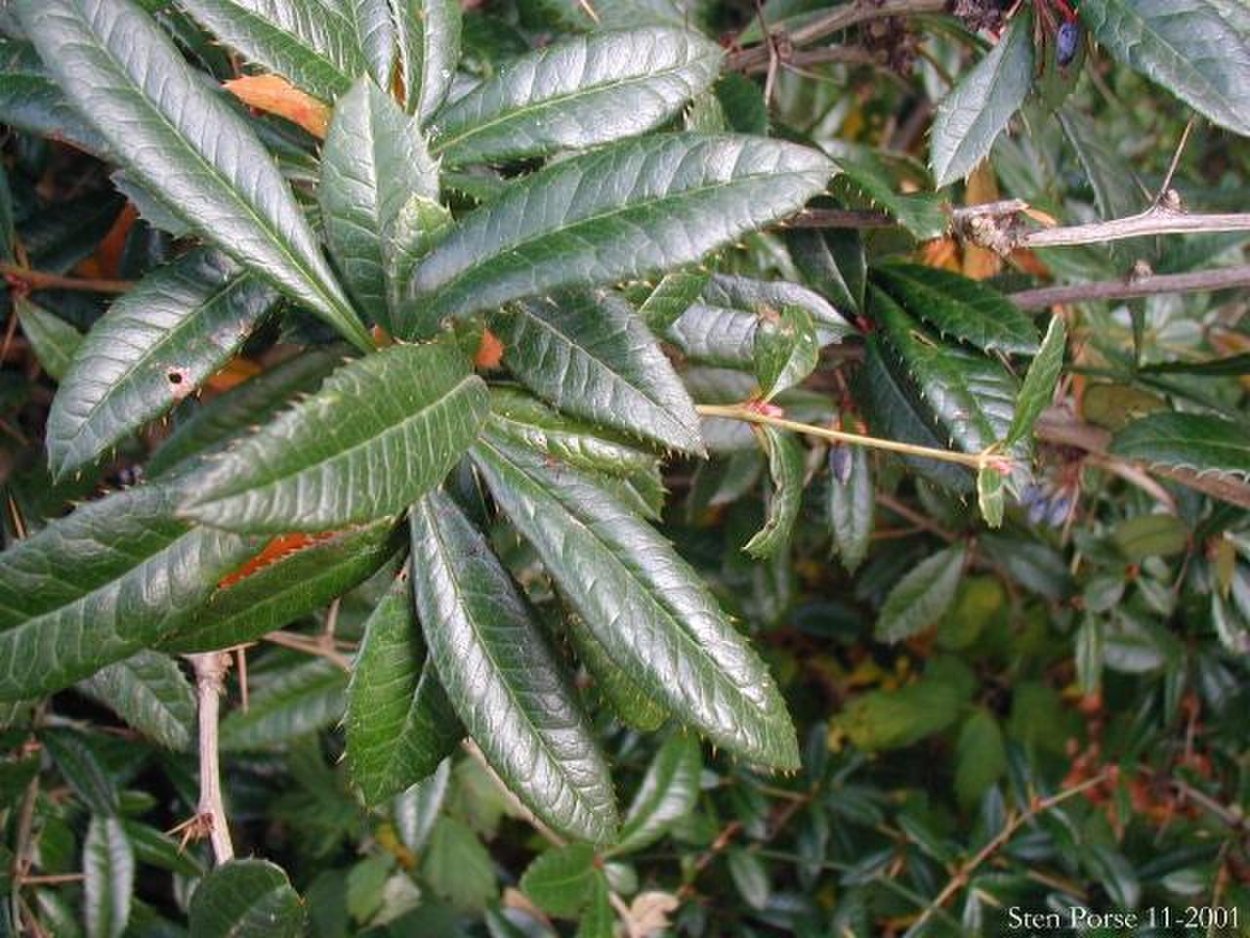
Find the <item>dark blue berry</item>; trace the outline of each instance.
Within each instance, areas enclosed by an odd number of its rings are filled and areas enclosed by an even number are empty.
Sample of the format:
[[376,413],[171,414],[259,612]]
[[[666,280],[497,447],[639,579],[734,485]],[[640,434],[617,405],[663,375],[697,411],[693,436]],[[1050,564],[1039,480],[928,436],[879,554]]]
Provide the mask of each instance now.
[[1081,33],[1080,26],[1074,21],[1065,21],[1059,25],[1056,37],[1056,59],[1059,66],[1063,67],[1069,65],[1076,56],[1081,39]]

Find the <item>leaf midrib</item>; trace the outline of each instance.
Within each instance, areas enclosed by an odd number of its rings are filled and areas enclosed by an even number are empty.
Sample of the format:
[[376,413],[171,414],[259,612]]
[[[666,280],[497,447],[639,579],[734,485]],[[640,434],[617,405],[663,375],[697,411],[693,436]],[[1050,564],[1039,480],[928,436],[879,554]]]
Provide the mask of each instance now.
[[551,749],[545,737],[528,717],[511,683],[503,677],[505,673],[488,642],[483,641],[481,632],[474,618],[469,612],[469,605],[465,600],[460,578],[454,565],[448,562],[448,552],[443,534],[433,508],[428,499],[423,499],[413,507],[425,516],[425,525],[435,540],[442,564],[452,585],[457,605],[462,612],[461,617],[472,631],[482,653],[489,661],[505,691],[515,713],[520,714],[524,724],[528,726],[540,750],[545,754],[550,765],[555,767],[556,773],[573,794],[582,809],[591,820],[597,817],[597,812],[589,802],[584,792],[574,784],[564,771],[564,763]]
[[[350,320],[350,310],[332,300],[302,261],[285,247],[286,239],[238,192],[230,181],[216,165],[208,161],[187,139],[181,131],[147,95],[145,89],[136,82],[109,46],[105,44],[76,2],[70,2],[65,5],[80,22],[86,33],[96,42],[87,46],[103,53],[123,80],[130,96],[137,96],[151,115],[172,134],[181,149],[207,170],[210,177],[218,181],[228,197],[269,236],[272,243],[304,277],[307,286],[332,310]],[[169,207],[195,230],[203,230],[200,223],[177,210],[177,206],[171,203]],[[289,203],[286,207],[302,220],[303,216],[287,192]],[[190,75],[182,74],[188,81],[188,87],[197,87]],[[222,114],[214,114],[214,118],[220,118]],[[210,234],[210,240],[217,242]]]
[[220,503],[253,492],[269,489],[316,467],[346,459],[351,459],[358,450],[365,448],[409,429],[414,422],[452,402],[452,398],[458,398],[467,387],[480,380],[475,374],[469,373],[463,377],[444,394],[416,410],[408,412],[404,418],[379,432],[332,454],[327,458],[299,466],[292,470],[265,477],[243,488],[225,491],[211,498],[194,500],[188,504],[199,507]]
[[[455,136],[447,137],[435,142],[430,148],[433,155],[462,144],[466,140],[514,120],[521,119],[554,108],[561,108],[580,98],[610,92],[659,78],[666,78],[690,68],[710,55],[698,55],[664,69],[643,74],[635,74],[587,87],[583,86],[564,93],[534,101],[500,113],[494,118],[483,123],[473,124]],[[465,102],[463,97],[449,106],[448,110],[453,110]],[[437,127],[439,114],[433,116],[433,124]],[[692,46],[688,41],[687,50]],[[500,75],[499,80],[503,80],[504,76]]]

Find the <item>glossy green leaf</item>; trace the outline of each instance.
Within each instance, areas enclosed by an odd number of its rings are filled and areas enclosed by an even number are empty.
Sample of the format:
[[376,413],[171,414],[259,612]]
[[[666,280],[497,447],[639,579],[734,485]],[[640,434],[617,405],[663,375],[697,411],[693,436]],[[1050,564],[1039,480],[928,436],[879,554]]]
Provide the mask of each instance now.
[[1005,507],[1005,490],[1003,474],[999,469],[987,463],[978,470],[976,484],[977,488],[978,506],[982,517],[989,527],[998,529],[1002,525]]
[[1113,146],[1113,141],[1104,139],[1105,133],[1092,119],[1074,108],[1065,108],[1057,113],[1060,125],[1076,153],[1092,189],[1099,214],[1104,219],[1122,218],[1135,214],[1143,208],[1143,191],[1135,175],[1123,156]]
[[107,314],[89,331],[57,394],[48,418],[47,443],[51,467],[58,478],[88,465],[195,391],[234,355],[276,301],[278,294],[252,274],[242,272],[234,263],[216,252],[196,251],[153,273],[111,306]]
[[382,598],[365,623],[365,635],[355,661],[348,696],[346,723],[346,758],[352,776],[370,806],[399,793],[432,774],[464,735],[427,653],[413,607],[412,589],[406,569]]
[[432,891],[449,902],[454,907],[465,912],[480,911],[497,892],[495,877],[491,856],[471,828],[458,819],[444,815],[434,824],[423,859],[422,872]]
[[219,579],[257,549],[247,540],[227,533],[188,526],[172,517],[178,495],[167,487],[148,485],[111,495],[80,508],[0,554],[0,701],[47,694],[85,677],[104,666],[126,658],[178,629],[207,600]]
[[76,795],[89,810],[98,815],[111,816],[119,814],[120,798],[115,781],[105,767],[92,744],[94,740],[84,732],[74,729],[59,727],[42,730],[38,738],[51,761]]
[[677,374],[631,306],[623,299],[611,293],[585,293],[552,300],[519,301],[490,318],[491,327],[505,345],[505,363],[521,381],[557,408],[685,452],[702,453],[697,414]]
[[770,400],[777,394],[798,384],[814,371],[819,361],[820,341],[810,314],[800,307],[785,306],[779,315],[762,317],[755,334],[754,347],[754,370],[760,384],[761,400]]
[[174,750],[188,750],[194,737],[196,717],[195,699],[191,686],[176,662],[165,654],[144,650],[125,660],[106,666],[78,685],[79,690],[113,710],[129,725],[160,744]]
[[755,852],[739,848],[731,848],[726,855],[728,868],[736,890],[748,907],[758,911],[765,909],[768,904],[772,891],[767,868]]
[[1038,334],[1033,322],[1001,293],[979,282],[943,269],[904,263],[890,263],[874,268],[871,274],[872,282],[889,295],[910,314],[931,324],[941,335],[959,340],[986,351],[1000,351],[1011,354],[1036,354],[1038,347]]
[[245,935],[264,935],[268,938],[298,938],[305,933],[305,912],[299,896],[291,886],[284,872],[276,865],[260,859],[232,860],[213,870],[198,886],[190,901],[190,930],[194,938],[238,938]]
[[348,674],[334,663],[324,659],[313,659],[280,672],[251,693],[248,709],[232,711],[220,724],[220,747],[224,752],[255,750],[290,743],[298,737],[339,722],[344,712]]
[[32,45],[15,39],[0,38],[0,72],[5,76],[0,85],[0,123],[40,136],[67,142],[89,153],[104,156],[108,146],[96,130],[66,98],[46,68]]
[[349,529],[326,538],[291,546],[288,551],[253,571],[254,556],[230,571],[211,598],[184,621],[179,629],[160,643],[162,650],[181,653],[221,649],[256,640],[264,634],[286,626],[324,606],[371,576],[399,550],[395,527],[389,519],[368,526]]
[[1032,17],[1015,16],[1006,34],[975,68],[963,75],[954,88],[939,104],[930,139],[930,159],[937,187],[943,187],[967,175],[989,154],[994,142],[1023,103],[1032,83],[1033,65]]
[[674,732],[656,753],[629,808],[613,853],[620,854],[638,851],[654,843],[676,822],[686,817],[695,809],[700,789],[700,778],[703,767],[699,744],[691,735]]
[[491,424],[500,431],[555,459],[588,471],[605,475],[627,477],[652,471],[659,464],[655,456],[617,439],[603,429],[556,412],[522,391],[505,387],[494,387],[491,392]]
[[[886,356],[894,358],[893,350],[883,343],[878,333],[872,333],[866,339],[864,367],[857,383],[873,432],[880,436],[925,446],[941,448],[942,444],[934,430],[930,415],[908,377],[891,368]],[[907,456],[904,461],[926,479],[958,492],[971,491],[972,478],[966,469],[936,460]]]
[[204,874],[204,866],[193,853],[184,850],[178,840],[145,823],[123,818],[123,826],[138,865],[153,866],[189,877],[198,877]]
[[610,776],[585,718],[528,605],[483,536],[447,497],[433,492],[413,506],[411,513],[413,587],[431,658],[457,713],[495,771],[537,816],[560,833],[592,841],[605,841],[615,834],[617,818]]
[[438,172],[414,119],[369,78],[360,79],[338,100],[322,154],[322,177],[318,192],[327,239],[347,286],[365,313],[393,333],[395,329],[394,309],[399,297],[400,254],[405,251],[420,252],[423,245],[413,245],[408,238],[407,202],[418,197],[435,204],[439,195]]
[[794,228],[786,231],[786,243],[797,267],[809,284],[824,294],[833,305],[848,312],[860,312],[863,308],[867,274],[867,265],[862,234],[852,229],[838,229],[820,230]]
[[245,431],[266,422],[289,405],[296,395],[314,390],[335,367],[342,363],[344,346],[308,350],[276,365],[259,375],[200,405],[190,417],[178,423],[173,432],[159,447],[147,463],[148,477],[156,477],[175,467],[186,469],[191,461],[200,461],[209,453],[222,449]]
[[500,507],[536,549],[563,594],[603,645],[610,657],[680,719],[700,729],[717,743],[753,761],[783,768],[797,766],[798,752],[793,729],[768,670],[726,618],[698,576],[659,535],[589,477],[570,468],[548,466],[543,457],[488,429],[471,453]]
[[451,774],[451,757],[442,761],[432,774],[407,789],[393,800],[393,818],[402,843],[415,853],[422,850],[439,816],[447,796]]
[[85,926],[88,938],[119,938],[125,931],[130,916],[135,874],[135,857],[121,819],[115,816],[93,815],[89,822],[83,849],[84,897]]
[[1050,322],[1040,347],[1023,380],[1015,406],[1015,411],[1005,439],[1006,445],[1012,446],[1029,435],[1041,413],[1052,404],[1056,387],[1061,374],[1067,341],[1066,327],[1061,316],[1053,316]]
[[916,239],[928,239],[942,236],[947,233],[950,220],[943,201],[934,193],[924,192],[907,194],[899,191],[899,174],[896,170],[898,162],[882,159],[880,154],[865,147],[843,147],[829,148],[842,174],[836,182],[834,189],[840,196],[844,193],[866,198],[872,206],[890,215]]
[[794,434],[771,427],[762,426],[757,428],[757,437],[768,459],[769,471],[773,486],[769,496],[765,525],[742,547],[745,552],[756,558],[768,558],[787,547],[801,507],[805,465],[805,450]]
[[923,330],[919,323],[882,291],[873,288],[870,293],[873,314],[898,363],[915,387],[934,421],[954,443],[967,452],[977,453],[1005,438],[1014,414],[1014,403],[1019,391],[1015,377],[995,359],[954,346],[940,344]]
[[180,509],[184,515],[215,526],[248,531],[326,531],[399,513],[410,502],[440,482],[473,440],[490,407],[486,387],[455,349],[445,344],[395,345],[341,367],[325,381],[320,390],[233,447],[194,476],[193,492]]
[[13,304],[21,324],[21,328],[41,366],[48,375],[59,382],[63,379],[77,350],[83,341],[83,335],[69,323],[20,294],[14,294]]
[[[700,297],[686,309],[668,329],[665,336],[690,360],[727,367],[750,368],[756,363],[759,338],[765,322],[778,319],[788,307],[798,310],[812,320],[816,345],[839,341],[851,332],[850,324],[819,294],[802,286],[781,281],[773,282],[738,276],[716,275],[705,286]],[[787,343],[782,342],[783,368]],[[809,337],[806,346],[813,344]]]
[[824,186],[833,168],[821,154],[792,144],[758,138],[684,135],[655,135],[624,142],[553,165],[510,186],[498,199],[472,213],[418,266],[412,285],[414,314],[435,322],[444,316],[497,307],[510,300],[559,288],[643,276],[658,268],[687,264],[742,234],[790,214]]
[[353,20],[337,0],[180,0],[180,5],[224,43],[267,70],[288,79],[293,85],[327,102],[347,90],[354,78],[366,70]]
[[1250,40],[1243,21],[1239,23],[1223,5],[1212,0],[1082,0],[1080,11],[1081,19],[1100,44],[1116,57],[1181,99],[1215,123],[1243,135],[1250,135]]
[[909,571],[890,591],[880,611],[875,628],[875,636],[879,641],[898,642],[911,637],[936,623],[946,611],[954,600],[966,559],[966,548],[961,544],[944,549],[926,558]]
[[830,455],[831,466],[837,458],[849,461],[849,470],[843,480],[836,471],[831,473],[828,491],[828,509],[834,549],[846,570],[853,574],[867,556],[875,523],[875,494],[870,463],[867,450],[863,447],[845,447],[846,452],[840,456]]
[[638,308],[638,315],[652,332],[658,334],[665,332],[700,295],[711,277],[709,271],[698,269],[684,269],[668,273],[659,281]]
[[459,0],[390,0],[398,34],[400,74],[403,84],[407,109],[424,125],[444,101],[452,84],[460,54],[462,26],[462,14]]
[[1113,437],[1110,450],[1113,454],[1154,465],[1236,475],[1243,478],[1250,478],[1250,433],[1244,425],[1218,417],[1203,414],[1160,412],[1131,422]]
[[595,849],[590,844],[579,843],[550,849],[539,855],[527,868],[520,881],[521,890],[544,911],[553,916],[569,918],[576,917],[590,897],[592,881],[597,874]]
[[289,187],[246,120],[191,68],[157,25],[129,0],[23,0],[15,5],[28,32],[68,97],[95,125],[126,169],[203,237],[284,290],[364,350],[373,344],[334,278]]
[[635,29],[602,31],[566,39],[509,62],[494,75],[438,112],[432,126],[438,130],[433,149],[451,166],[477,162],[495,162],[593,146],[643,133],[664,123],[715,80],[723,54],[721,48],[693,31],[646,25]]
[[1138,370],[1148,374],[1193,374],[1207,376],[1236,376],[1250,374],[1250,353],[1241,353],[1224,357],[1194,362],[1184,361],[1161,362],[1144,365]]
[[398,32],[389,0],[345,0],[344,9],[353,22],[362,56],[367,65],[369,75],[380,88],[390,88],[398,56]]
[[613,661],[602,644],[584,623],[573,617],[566,632],[581,663],[593,678],[598,689],[617,718],[627,725],[642,732],[651,732],[659,728],[669,716],[668,711],[638,685],[636,681]]

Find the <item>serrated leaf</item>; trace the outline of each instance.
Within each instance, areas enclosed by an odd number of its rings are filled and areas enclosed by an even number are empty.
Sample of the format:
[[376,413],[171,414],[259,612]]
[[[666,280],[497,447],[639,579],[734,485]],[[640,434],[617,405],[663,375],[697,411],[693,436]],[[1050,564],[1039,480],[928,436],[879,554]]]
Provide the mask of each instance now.
[[954,346],[941,344],[893,300],[879,289],[871,288],[870,293],[873,315],[884,337],[930,412],[932,420],[965,452],[978,453],[1005,437],[1014,415],[1014,403],[1018,393],[1018,385],[1013,375],[995,359]]
[[40,732],[39,740],[54,765],[76,795],[89,810],[98,815],[111,816],[118,814],[120,806],[119,794],[115,783],[92,747],[92,739],[85,733],[71,728],[49,728]]
[[130,915],[135,873],[135,857],[121,819],[115,816],[93,815],[89,822],[83,849],[83,868],[85,883],[84,914],[87,938],[119,938],[125,931]]
[[432,891],[458,909],[467,912],[480,911],[495,894],[497,890],[491,856],[471,829],[464,822],[445,815],[437,820],[431,832],[422,867],[422,872]]
[[1211,0],[1082,0],[1080,11],[1081,19],[1100,44],[1116,57],[1181,99],[1215,123],[1243,135],[1250,135],[1250,42],[1243,22],[1237,23],[1229,10]]
[[865,147],[844,148],[836,154],[838,166],[842,173],[835,188],[864,196],[873,206],[888,213],[916,239],[928,239],[943,236],[947,231],[950,220],[943,203],[935,194],[926,192],[907,194],[896,191],[898,184],[897,173],[875,152]]
[[13,303],[23,331],[40,365],[48,375],[58,382],[63,379],[77,350],[83,341],[83,335],[69,323],[35,303],[25,296],[13,294]]
[[756,345],[764,321],[780,316],[787,307],[799,309],[812,318],[817,345],[839,341],[852,331],[848,323],[823,297],[811,290],[796,284],[764,281],[738,276],[716,275],[706,284],[699,299],[689,305],[667,331],[666,338],[678,346],[687,358],[708,364],[739,368],[751,366],[756,356]]
[[1244,425],[1219,417],[1201,414],[1163,412],[1152,414],[1131,422],[1113,437],[1109,451],[1118,456],[1139,460],[1151,465],[1190,469],[1200,473],[1211,472],[1228,474],[1250,479],[1250,434]]
[[802,502],[804,474],[805,450],[794,434],[767,426],[756,427],[758,439],[768,459],[769,471],[773,486],[767,502],[768,509],[764,526],[744,545],[743,550],[752,556],[760,559],[773,556],[788,545]]
[[1028,436],[1042,411],[1052,403],[1056,386],[1061,375],[1067,340],[1066,327],[1061,316],[1053,316],[1050,322],[1038,352],[1025,375],[1015,405],[1015,411],[1005,439],[1005,444],[1010,447]]
[[539,855],[527,868],[520,881],[520,888],[544,911],[553,916],[568,918],[576,917],[589,899],[593,880],[598,873],[595,863],[596,855],[592,844],[578,843],[550,849]]
[[687,264],[744,233],[788,215],[823,188],[833,167],[821,154],[796,145],[758,138],[686,135],[656,135],[624,142],[560,162],[513,184],[496,200],[472,213],[419,264],[409,292],[416,307],[411,315],[433,323],[446,316],[497,307],[510,300],[574,285],[587,285],[646,275],[657,268]]
[[604,647],[584,623],[574,618],[566,630],[579,660],[594,680],[597,687],[618,719],[627,725],[641,732],[651,732],[659,728],[669,716],[668,711],[638,685],[636,681],[610,658]]
[[284,670],[251,694],[248,709],[232,711],[221,723],[219,741],[222,752],[245,751],[284,745],[303,735],[336,723],[344,714],[348,674],[337,665],[325,659],[315,659]]
[[979,469],[977,475],[977,486],[978,506],[983,519],[990,528],[1001,528],[1004,515],[1005,503],[1004,477],[1000,470],[986,463]]
[[765,317],[760,320],[754,339],[754,370],[760,384],[760,399],[770,400],[777,394],[798,384],[815,370],[818,363],[821,344],[811,315],[800,307],[785,306],[778,317]]
[[0,85],[0,122],[22,131],[72,144],[88,153],[104,157],[108,145],[95,129],[66,98],[44,66],[38,54],[30,43],[0,36],[0,71],[5,79]]
[[793,260],[807,282],[826,296],[832,304],[849,312],[862,311],[867,277],[866,257],[861,233],[852,229],[834,229],[820,230],[793,228],[785,232],[786,242]]
[[505,345],[505,364],[523,383],[557,408],[685,452],[702,453],[697,413],[674,369],[628,302],[611,293],[584,294],[545,300],[521,301],[490,317],[491,328]]
[[189,912],[192,935],[196,938],[234,938],[245,935],[264,935],[268,938],[297,938],[304,933],[305,919],[303,904],[281,868],[267,861],[256,859],[232,860],[213,870],[198,886],[191,899]]
[[697,803],[703,766],[699,744],[691,735],[674,732],[660,747],[648,768],[626,815],[617,844],[613,848],[614,855],[638,851],[655,842],[677,821],[689,815]]
[[48,418],[47,443],[50,464],[57,479],[86,466],[189,395],[230,360],[277,300],[277,292],[215,251],[196,251],[155,272],[117,301],[87,335],[56,396]]
[[450,166],[538,156],[556,151],[587,148],[654,129],[678,113],[688,100],[708,88],[717,76],[723,53],[720,47],[692,31],[658,26],[611,30],[568,38],[509,62],[495,74],[436,114],[434,150]]
[[638,308],[638,315],[652,332],[658,334],[665,332],[700,295],[710,278],[710,272],[697,269],[685,269],[671,272],[663,277]]
[[1122,155],[1117,152],[1100,136],[1098,127],[1092,118],[1074,108],[1065,108],[1056,114],[1066,137],[1072,145],[1089,181],[1100,216],[1106,220],[1130,216],[1141,210],[1143,195],[1136,177]]
[[68,97],[104,136],[119,161],[195,231],[302,303],[364,350],[372,344],[320,252],[316,239],[280,172],[246,120],[208,86],[152,20],[129,0],[21,0],[16,6],[24,26]]
[[160,744],[176,751],[188,750],[195,731],[196,713],[195,698],[190,685],[173,658],[146,649],[127,659],[105,667],[78,685],[79,690],[113,710],[129,725]]
[[365,313],[393,333],[396,327],[393,306],[399,296],[399,284],[392,279],[400,272],[397,253],[416,250],[409,242],[405,206],[416,196],[436,204],[439,192],[437,167],[429,155],[416,122],[399,105],[368,78],[361,78],[338,100],[322,154],[322,177],[318,192],[327,239],[347,286]]
[[960,340],[985,351],[1000,351],[1011,354],[1035,355],[1038,348],[1037,330],[1032,321],[1001,293],[979,282],[943,269],[904,263],[889,263],[874,268],[871,273],[872,283],[887,293],[910,314],[931,324],[942,335]]
[[[853,574],[866,557],[870,546],[875,517],[875,495],[868,453],[864,447],[846,447],[845,458],[850,461],[849,473],[844,481],[831,473],[828,491],[828,510],[834,548],[846,570]],[[831,462],[834,457],[831,450]]]
[[346,758],[353,780],[361,789],[370,806],[399,793],[433,773],[464,735],[427,653],[413,607],[412,588],[406,569],[383,597],[365,622],[365,635],[355,661],[348,696],[346,723]]
[[267,556],[263,550],[223,576],[215,593],[171,635],[160,642],[161,650],[184,653],[225,648],[256,640],[267,632],[280,629],[320,608],[373,575],[398,550],[393,523],[389,519],[315,540],[287,536],[273,539],[266,547],[277,555]]
[[318,0],[180,0],[180,5],[221,41],[239,52],[247,59],[287,79],[295,86],[327,102],[346,91],[355,77],[366,70],[354,23],[338,2]]
[[652,471],[658,464],[656,456],[621,441],[600,428],[557,413],[526,393],[505,387],[493,387],[491,391],[491,423],[502,432],[551,457],[579,468],[605,475],[628,477]]
[[406,109],[424,125],[444,101],[451,87],[460,55],[462,24],[462,12],[459,0],[390,0],[398,34],[400,74],[405,91]]
[[941,188],[967,175],[989,154],[994,142],[1023,103],[1032,83],[1033,65],[1032,17],[1016,16],[1013,20],[1005,36],[974,68],[967,72],[939,104],[930,140],[930,158],[937,187]]
[[471,453],[500,507],[536,549],[551,576],[613,660],[680,719],[695,726],[719,744],[753,761],[784,768],[798,765],[797,741],[780,697],[765,666],[732,627],[699,577],[654,530],[589,477],[568,467],[549,467],[540,455],[519,446],[488,428]]
[[938,621],[954,600],[966,558],[966,549],[961,543],[927,557],[906,574],[891,590],[881,608],[874,631],[877,640],[894,643],[912,637]]
[[[0,700],[12,700],[54,692],[113,662],[122,660],[179,629],[208,598],[220,578],[256,550],[250,541],[224,532],[191,527],[172,517],[179,495],[168,487],[149,485],[114,494],[82,507],[0,554]],[[58,572],[72,570],[72,578]]]
[[[932,418],[907,376],[898,374],[890,367],[887,356],[894,357],[892,350],[883,343],[878,333],[870,333],[866,339],[864,367],[858,379],[857,384],[874,432],[880,436],[924,446],[940,448],[942,444],[933,427]],[[904,461],[926,479],[957,492],[969,492],[972,488],[972,481],[967,470],[952,464],[924,458],[907,456]]]
[[190,417],[180,422],[147,462],[148,477],[156,477],[175,467],[186,469],[191,462],[202,460],[207,454],[220,450],[236,436],[248,429],[265,423],[275,414],[287,407],[295,395],[313,390],[337,366],[342,363],[344,346],[312,349],[279,363],[261,374],[200,405]]
[[188,851],[184,851],[177,840],[144,823],[123,818],[123,827],[138,864],[153,866],[189,877],[198,877],[204,874],[203,866],[197,857]]
[[389,0],[346,0],[344,8],[354,25],[361,54],[368,67],[368,73],[379,87],[390,88],[398,54],[398,32]]
[[413,590],[430,653],[453,706],[492,767],[533,812],[560,833],[592,841],[605,841],[615,834],[617,818],[610,776],[585,718],[542,635],[534,615],[481,534],[447,496],[431,492],[411,510]]
[[342,367],[328,377],[318,392],[287,411],[192,476],[193,492],[180,508],[184,515],[211,525],[245,531],[323,531],[398,514],[410,502],[440,482],[473,440],[490,407],[486,387],[455,349],[445,344],[393,345]]

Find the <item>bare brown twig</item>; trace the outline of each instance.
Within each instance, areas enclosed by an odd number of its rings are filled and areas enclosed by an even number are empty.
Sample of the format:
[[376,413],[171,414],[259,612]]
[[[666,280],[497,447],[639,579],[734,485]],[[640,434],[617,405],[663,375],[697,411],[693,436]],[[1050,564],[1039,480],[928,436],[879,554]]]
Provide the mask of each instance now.
[[120,294],[125,293],[133,288],[135,282],[122,280],[82,278],[67,276],[29,269],[12,263],[0,262],[0,275],[7,279],[14,280],[31,290],[54,289]]
[[232,660],[228,652],[210,652],[187,655],[196,676],[199,738],[198,742],[201,792],[196,816],[191,823],[206,832],[210,840],[217,865],[233,860],[234,854],[220,783],[220,773],[218,749],[218,730],[220,701],[224,688],[224,679]]

